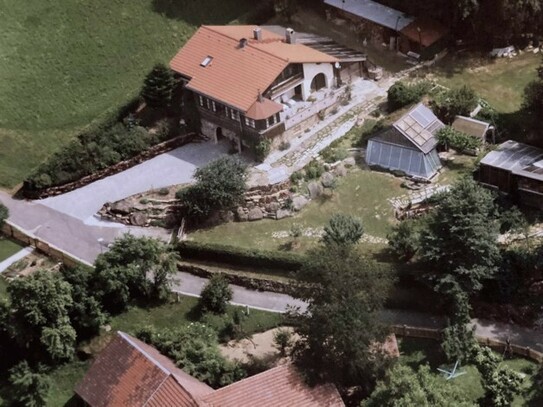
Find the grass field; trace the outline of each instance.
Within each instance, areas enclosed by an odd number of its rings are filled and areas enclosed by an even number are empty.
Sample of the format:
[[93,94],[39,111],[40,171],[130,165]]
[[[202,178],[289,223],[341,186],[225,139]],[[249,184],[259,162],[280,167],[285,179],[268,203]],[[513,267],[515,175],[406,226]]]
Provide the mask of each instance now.
[[0,235],[0,261],[2,261],[8,258],[23,248],[19,245],[13,241],[5,238]]
[[[437,375],[437,367],[442,367],[446,362],[445,357],[440,348],[439,342],[432,340],[405,338],[400,338],[399,345],[401,356],[400,361],[416,369],[421,365],[428,364]],[[526,375],[523,386],[522,394],[517,397],[513,402],[512,407],[534,407],[543,405],[543,392],[538,388],[533,379],[539,366],[535,363],[525,359],[520,358],[506,359],[503,363],[518,372]],[[475,367],[470,365],[460,367],[467,373],[452,380],[452,384],[461,388],[462,393],[466,395],[471,401],[475,402],[484,395],[480,374]]]
[[491,60],[487,58],[482,59],[465,57],[447,57],[443,60],[431,71],[435,79],[441,84],[450,88],[457,88],[463,85],[467,85],[473,88],[479,95],[485,99],[496,109],[504,113],[514,112],[521,106],[523,91],[526,85],[536,77],[536,69],[542,61],[539,54],[526,53],[511,59],[504,58]]
[[72,137],[80,129],[137,93],[144,76],[156,62],[167,63],[200,24],[227,24],[248,11],[253,2],[249,0],[214,0],[182,1],[158,0],[95,0],[90,2],[78,0],[39,1],[0,0],[0,79],[0,186],[11,187],[20,182],[38,164]]

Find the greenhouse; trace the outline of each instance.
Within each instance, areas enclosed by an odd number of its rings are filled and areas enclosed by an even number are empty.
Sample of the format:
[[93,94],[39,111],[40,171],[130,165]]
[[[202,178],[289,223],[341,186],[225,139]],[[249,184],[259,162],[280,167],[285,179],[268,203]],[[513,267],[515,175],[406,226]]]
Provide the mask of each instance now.
[[369,140],[366,155],[366,161],[369,166],[381,168],[392,171],[398,171],[415,178],[430,179],[436,174],[441,167],[441,163],[436,148],[438,143],[435,135],[444,125],[424,104],[420,104],[396,122],[391,127],[384,130]]

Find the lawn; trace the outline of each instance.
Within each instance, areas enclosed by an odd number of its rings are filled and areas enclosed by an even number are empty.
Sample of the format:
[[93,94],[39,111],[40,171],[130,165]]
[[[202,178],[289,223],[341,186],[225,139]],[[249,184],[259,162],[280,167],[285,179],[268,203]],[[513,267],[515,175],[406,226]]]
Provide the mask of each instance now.
[[1,276],[0,277],[0,301],[7,298],[7,282],[5,278]]
[[167,63],[200,24],[227,24],[248,11],[253,4],[251,0],[210,0],[188,1],[152,0],[96,0],[88,2],[72,0],[45,1],[35,0],[0,0],[0,60],[0,103],[2,107],[0,115],[0,186],[12,187],[22,181],[32,169],[54,151],[66,143],[79,130],[129,99],[138,92],[144,76],[156,62]]
[[[443,367],[446,361],[438,342],[433,340],[425,339],[401,338],[399,344],[401,355],[400,361],[416,369],[421,365],[428,364],[437,373],[437,367]],[[534,382],[534,377],[539,367],[536,363],[522,358],[506,359],[503,363],[518,372],[526,375],[523,387],[523,392],[515,400],[512,405],[514,407],[534,406],[540,406],[543,401],[543,395]],[[463,393],[471,400],[475,402],[484,395],[484,391],[480,380],[480,374],[474,366],[469,365],[460,367],[467,373],[452,380],[451,383],[461,388]]]
[[293,217],[280,220],[265,220],[248,223],[240,223],[234,222],[224,224],[190,234],[190,238],[198,241],[214,243],[224,243],[224,236],[229,236],[228,244],[249,248],[257,248],[271,250],[282,250],[289,241],[289,232],[293,224],[299,224],[304,230],[305,235],[302,239],[302,249],[314,246],[319,239],[318,233],[334,213],[345,213],[353,215],[361,219],[367,235],[378,238],[381,244],[371,244],[371,246],[382,246],[382,241],[386,236],[393,218],[393,209],[386,199],[407,193],[400,186],[403,180],[387,174],[356,169],[346,177],[339,180],[337,189],[331,198],[323,198],[313,201],[300,212]]
[[507,113],[517,111],[521,105],[524,87],[532,80],[536,78],[536,69],[541,62],[540,54],[526,53],[510,59],[504,58],[500,59],[476,58],[457,56],[449,56],[443,59],[432,71],[432,77],[441,84],[450,88],[456,88],[466,84],[471,87],[482,97],[500,112]]
[[22,249],[22,246],[9,239],[5,238],[1,235],[0,236],[0,262],[8,258]]

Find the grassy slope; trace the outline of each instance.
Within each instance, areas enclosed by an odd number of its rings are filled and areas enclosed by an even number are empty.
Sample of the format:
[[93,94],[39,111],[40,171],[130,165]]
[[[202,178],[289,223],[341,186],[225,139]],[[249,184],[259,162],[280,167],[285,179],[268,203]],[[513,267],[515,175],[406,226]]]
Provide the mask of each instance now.
[[458,58],[448,57],[439,63],[434,71],[437,81],[445,86],[453,88],[459,87],[465,84],[470,86],[481,96],[499,111],[507,113],[517,111],[521,104],[524,87],[536,77],[536,69],[541,61],[541,55],[529,53],[518,56],[512,59],[497,59],[491,62],[487,58],[482,61],[469,58]]
[[[402,338],[399,342],[400,351],[402,355],[400,361],[415,369],[424,364],[429,364],[434,372],[437,372],[436,368],[445,365],[445,358],[437,341],[420,339],[406,338]],[[526,374],[522,394],[515,399],[512,405],[513,407],[530,406],[539,406],[542,401],[543,393],[537,391],[533,378],[537,371],[538,365],[528,360],[520,358],[506,360],[504,364],[521,373]],[[460,368],[468,373],[451,381],[455,386],[459,386],[464,394],[472,401],[476,401],[483,396],[484,392],[480,379],[480,374],[474,366],[470,365]]]
[[12,186],[18,183],[39,163],[73,136],[80,129],[138,92],[143,76],[157,61],[167,63],[200,24],[225,24],[235,19],[248,10],[252,2],[248,0],[210,0],[188,1],[148,0],[135,1],[125,0],[96,0],[92,1],[72,0],[0,0],[0,61],[0,159],[0,186]]
[[2,261],[6,259],[12,255],[18,252],[22,247],[16,243],[11,240],[4,238],[0,235],[0,261]]

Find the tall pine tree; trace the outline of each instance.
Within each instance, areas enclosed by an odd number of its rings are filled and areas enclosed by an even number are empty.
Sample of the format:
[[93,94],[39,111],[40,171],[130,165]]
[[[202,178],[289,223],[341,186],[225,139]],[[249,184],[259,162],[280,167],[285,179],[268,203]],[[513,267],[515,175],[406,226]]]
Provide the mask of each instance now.
[[169,105],[171,101],[174,82],[173,74],[170,69],[163,64],[157,64],[145,78],[141,94],[146,103],[151,107],[165,107]]

